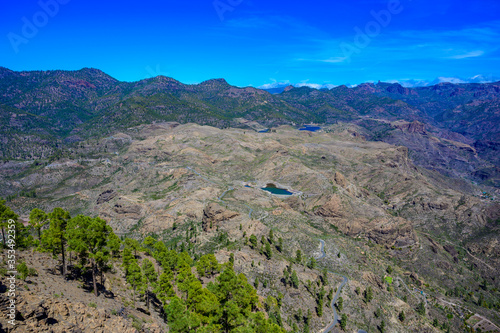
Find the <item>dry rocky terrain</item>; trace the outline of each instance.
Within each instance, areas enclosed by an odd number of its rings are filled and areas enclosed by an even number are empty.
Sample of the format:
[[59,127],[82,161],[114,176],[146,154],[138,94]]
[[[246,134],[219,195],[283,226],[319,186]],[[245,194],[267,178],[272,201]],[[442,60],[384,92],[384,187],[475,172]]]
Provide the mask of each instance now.
[[[434,319],[448,323],[453,331],[462,332],[463,320],[456,309],[439,307],[439,299],[455,300],[474,313],[478,313],[500,325],[499,309],[478,306],[475,302],[481,293],[493,304],[500,302],[498,272],[500,268],[499,225],[500,205],[498,201],[481,198],[484,189],[464,180],[453,179],[415,165],[410,161],[408,148],[364,140],[362,128],[352,124],[337,123],[315,133],[297,130],[288,126],[281,126],[268,133],[233,128],[223,129],[192,124],[160,123],[131,128],[103,139],[88,140],[71,150],[66,158],[49,162],[6,162],[1,165],[0,194],[7,195],[27,188],[36,190],[36,198],[17,197],[9,203],[26,221],[31,209],[37,207],[49,211],[55,207],[62,207],[74,214],[83,213],[104,218],[118,235],[141,239],[150,234],[170,245],[186,243],[194,253],[214,252],[221,263],[234,253],[236,271],[245,273],[249,281],[259,280],[258,293],[262,300],[268,295],[283,294],[282,318],[286,329],[292,329],[298,309],[314,312],[311,331],[318,332],[332,321],[333,311],[327,305],[321,318],[315,312],[316,303],[311,288],[319,279],[323,268],[329,269],[329,288],[338,289],[343,275],[349,279],[340,294],[345,302],[341,312],[348,315],[347,332],[356,332],[359,328],[372,332],[384,321],[388,332],[441,332],[431,324]],[[107,287],[121,297],[97,297],[78,287],[78,281],[62,282],[61,277],[47,271],[49,258],[37,253],[23,253],[28,263],[40,272],[20,295],[25,331],[37,332],[52,326],[54,332],[72,331],[95,332],[134,332],[133,317],[142,322],[142,329],[149,332],[166,331],[166,325],[155,310],[147,316],[129,304],[130,293],[117,291],[111,282],[124,283],[118,267],[106,276]],[[301,283],[298,289],[283,285],[283,272],[300,250],[307,259],[320,257],[320,239],[325,241],[325,255],[313,270],[305,266],[306,260],[293,264]],[[271,229],[275,240],[282,238],[283,248],[281,252],[274,248],[272,259],[250,247],[246,238],[252,235],[268,237]],[[260,189],[268,183],[277,184],[294,191],[293,196],[273,195]],[[415,310],[424,297],[412,289],[425,290],[427,315],[421,316]],[[472,294],[467,302],[450,294],[457,286]],[[364,302],[363,294],[370,286],[374,295],[372,302]],[[111,314],[111,310],[125,308],[130,317]],[[397,319],[401,309],[407,314],[404,323]],[[406,124],[414,133],[419,131],[418,124]],[[482,280],[488,282],[488,289],[481,289]]]

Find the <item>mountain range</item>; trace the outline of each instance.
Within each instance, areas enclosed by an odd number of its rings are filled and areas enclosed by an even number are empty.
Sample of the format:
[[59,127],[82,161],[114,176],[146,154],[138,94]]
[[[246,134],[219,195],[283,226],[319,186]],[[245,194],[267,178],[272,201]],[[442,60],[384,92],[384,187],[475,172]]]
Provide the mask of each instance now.
[[0,138],[1,156],[4,160],[48,158],[61,155],[63,147],[73,147],[83,140],[102,137],[119,130],[142,124],[167,121],[190,122],[222,128],[245,126],[241,119],[257,122],[268,129],[283,124],[300,125],[309,123],[320,124],[350,123],[357,126],[356,135],[372,140],[407,146],[415,164],[438,171],[450,177],[465,178],[488,185],[498,186],[500,178],[500,125],[500,82],[458,84],[443,82],[434,85],[412,88],[396,83],[365,83],[354,87],[340,86],[329,89],[316,89],[305,86],[299,87],[289,86],[280,91],[268,91],[251,87],[243,88],[232,86],[223,79],[215,79],[192,85],[184,84],[174,79],[160,76],[135,82],[121,82],[97,69],[87,68],[76,71],[35,71],[17,72],[1,67],[0,72]]
[[[405,87],[413,88],[430,86],[442,83],[464,84],[465,83],[490,83],[500,81],[500,79],[491,75],[476,75],[470,78],[448,77],[438,77],[433,80],[404,79],[400,80],[390,80],[385,82],[394,83],[398,83]],[[294,83],[293,84],[288,81],[281,82],[274,82],[257,87],[271,93],[276,94],[283,92],[284,89],[289,86],[298,87],[302,87],[304,86],[317,89],[331,89],[337,86],[332,84],[319,84],[306,82]],[[347,86],[352,88],[357,86],[357,84],[344,84]]]

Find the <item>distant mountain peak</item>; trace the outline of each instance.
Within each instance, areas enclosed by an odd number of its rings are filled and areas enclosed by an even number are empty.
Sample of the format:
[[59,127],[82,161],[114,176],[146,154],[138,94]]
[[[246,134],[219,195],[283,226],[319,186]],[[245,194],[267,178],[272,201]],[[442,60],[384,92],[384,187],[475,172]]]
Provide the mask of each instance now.
[[94,68],[90,67],[85,67],[76,71],[78,72],[89,73],[94,74],[107,75],[109,75],[99,69]]
[[0,78],[3,78],[9,75],[14,75],[18,73],[16,72],[15,72],[7,68],[3,67],[0,66]]
[[228,82],[223,78],[218,78],[216,79],[212,79],[201,82],[200,85],[225,85],[229,86]]

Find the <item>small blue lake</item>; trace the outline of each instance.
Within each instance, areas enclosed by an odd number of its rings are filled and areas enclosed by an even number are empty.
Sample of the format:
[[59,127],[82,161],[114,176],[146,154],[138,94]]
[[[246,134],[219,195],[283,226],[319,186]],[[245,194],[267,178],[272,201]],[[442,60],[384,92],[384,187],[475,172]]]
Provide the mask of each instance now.
[[244,187],[250,188],[252,187],[248,185],[244,185]]
[[271,183],[267,183],[266,187],[261,188],[261,189],[269,192],[276,195],[292,195],[293,193],[285,189],[276,187],[276,185]]
[[304,127],[298,129],[301,131],[307,131],[316,132],[320,130],[321,128],[318,126],[304,125]]
[[264,129],[266,130],[261,130],[257,132],[259,133],[265,133],[269,132],[269,129]]

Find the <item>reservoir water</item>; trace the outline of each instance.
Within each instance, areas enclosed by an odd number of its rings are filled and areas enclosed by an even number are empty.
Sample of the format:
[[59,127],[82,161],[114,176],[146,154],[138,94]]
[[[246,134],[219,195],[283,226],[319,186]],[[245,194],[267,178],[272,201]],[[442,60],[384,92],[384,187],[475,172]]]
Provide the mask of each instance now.
[[271,183],[267,183],[266,187],[261,188],[261,189],[269,192],[276,195],[292,195],[293,193],[285,189],[276,187],[276,185]]
[[304,127],[298,129],[301,131],[308,131],[315,132],[320,130],[321,128],[318,126],[304,125]]

